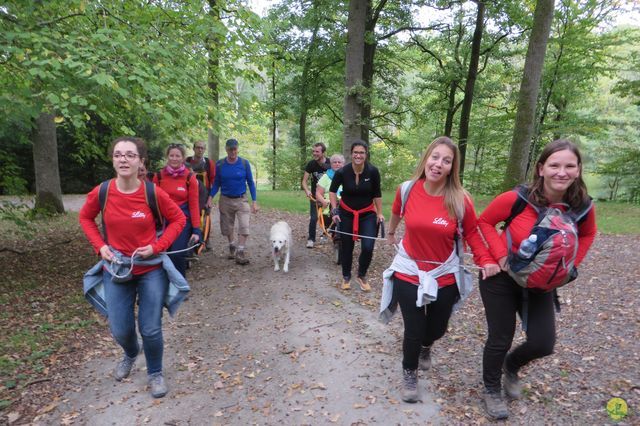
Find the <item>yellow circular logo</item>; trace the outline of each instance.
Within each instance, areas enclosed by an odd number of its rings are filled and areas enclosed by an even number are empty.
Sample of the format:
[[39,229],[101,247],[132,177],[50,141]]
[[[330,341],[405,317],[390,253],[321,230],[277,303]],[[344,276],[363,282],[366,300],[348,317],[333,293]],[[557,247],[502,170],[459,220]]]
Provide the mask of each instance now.
[[610,399],[607,403],[606,408],[607,412],[612,420],[617,421],[622,419],[627,416],[628,411],[628,407],[626,401],[621,398],[615,397]]

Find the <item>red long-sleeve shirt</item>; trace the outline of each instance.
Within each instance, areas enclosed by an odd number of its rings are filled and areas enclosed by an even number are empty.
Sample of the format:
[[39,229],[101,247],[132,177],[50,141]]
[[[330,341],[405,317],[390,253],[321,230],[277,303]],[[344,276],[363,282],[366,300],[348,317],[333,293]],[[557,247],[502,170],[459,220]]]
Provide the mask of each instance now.
[[159,172],[163,174],[158,185],[158,174],[154,174],[153,182],[161,187],[178,206],[182,206],[187,202],[190,215],[191,226],[195,229],[200,228],[200,218],[199,197],[198,182],[195,174],[191,174],[189,181],[188,189],[186,184],[189,173],[185,172],[182,176],[177,176],[173,177],[165,172],[164,169]]
[[[457,218],[450,217],[444,202],[444,196],[431,196],[424,189],[424,179],[420,179],[412,187],[404,208],[405,231],[402,241],[407,254],[415,260],[425,260],[439,262],[445,262],[453,251],[458,223]],[[464,240],[471,246],[475,263],[480,266],[498,262],[492,258],[477,229],[476,215],[472,201],[468,196],[465,200],[465,213],[462,223]],[[401,215],[401,191],[398,187],[392,208],[392,214]],[[452,273],[437,278],[439,287],[444,287],[455,283],[455,277]],[[427,271],[433,270],[440,265],[422,262],[417,262],[419,269]],[[412,283],[419,284],[418,277],[396,273],[399,278]]]
[[[136,249],[151,244],[154,254],[167,250],[183,229],[186,222],[185,216],[180,209],[161,188],[156,188],[157,203],[162,216],[166,218],[169,223],[161,236],[157,239],[156,232],[155,219],[145,197],[144,184],[141,184],[136,192],[128,194],[123,193],[118,190],[113,179],[109,185],[104,218],[110,246],[127,256],[131,256]],[[99,193],[99,185],[88,194],[85,203],[81,209],[79,215],[80,224],[85,234],[97,253],[106,243],[95,221],[100,212]],[[133,273],[137,275],[143,274],[159,266],[134,266]]]
[[[490,252],[496,260],[508,255],[506,233],[496,231],[496,225],[506,220],[510,215],[511,209],[518,197],[517,191],[513,190],[498,195],[487,207],[479,217],[478,224],[481,232],[487,242]],[[522,240],[528,237],[538,217],[537,213],[533,207],[527,204],[524,210],[511,221],[509,229],[512,239],[512,250],[516,251],[519,247]],[[588,213],[584,221],[578,225],[578,250],[575,265],[579,265],[586,255],[595,238],[597,229],[595,211],[595,205]]]

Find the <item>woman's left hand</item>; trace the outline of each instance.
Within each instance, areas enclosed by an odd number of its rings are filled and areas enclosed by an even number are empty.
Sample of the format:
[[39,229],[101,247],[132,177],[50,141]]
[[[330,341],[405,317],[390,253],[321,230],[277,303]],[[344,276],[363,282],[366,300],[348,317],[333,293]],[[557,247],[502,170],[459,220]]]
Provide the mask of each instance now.
[[492,276],[496,275],[501,272],[501,267],[497,264],[489,264],[485,265],[482,271],[482,279],[486,279]]
[[139,255],[143,258],[147,258],[153,255],[154,254],[153,249],[151,245],[147,245],[147,246],[137,248],[135,253]]
[[200,240],[200,236],[198,234],[194,233],[193,233],[190,238],[189,240],[190,244],[195,244],[199,242]]
[[381,214],[380,213],[377,217],[377,222],[380,223],[385,221],[385,219],[383,215]]

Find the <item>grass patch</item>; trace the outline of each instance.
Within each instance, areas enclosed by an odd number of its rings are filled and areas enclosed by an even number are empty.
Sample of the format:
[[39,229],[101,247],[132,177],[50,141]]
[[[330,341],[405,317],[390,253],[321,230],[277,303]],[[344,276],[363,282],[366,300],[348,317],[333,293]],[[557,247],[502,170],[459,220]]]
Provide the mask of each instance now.
[[[628,203],[596,201],[597,224],[599,232],[603,234],[625,234],[629,235],[640,234],[640,206]],[[294,213],[306,214],[309,210],[308,200],[302,191],[264,190],[259,192],[258,199],[260,204],[263,208],[282,210]],[[383,191],[383,212],[387,221],[390,217],[393,200],[395,196],[395,190]],[[482,195],[473,197],[478,216],[494,197]]]

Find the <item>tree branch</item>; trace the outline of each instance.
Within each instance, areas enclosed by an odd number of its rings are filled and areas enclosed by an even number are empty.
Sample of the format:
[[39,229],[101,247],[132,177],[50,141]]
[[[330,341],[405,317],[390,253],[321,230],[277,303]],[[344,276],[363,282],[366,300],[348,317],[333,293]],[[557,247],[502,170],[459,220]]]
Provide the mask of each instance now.
[[324,104],[329,110],[336,119],[342,124],[344,124],[342,117],[339,116],[331,107],[328,103],[324,103]]
[[419,31],[435,30],[443,28],[443,24],[437,24],[437,25],[426,27],[401,27],[382,36],[378,38],[378,41],[387,39],[401,32],[406,31],[412,31],[410,32]]
[[412,38],[416,44],[423,52],[428,54],[434,58],[438,63],[441,69],[444,70],[445,68],[443,63],[441,59],[433,52],[429,49],[422,45],[422,44],[416,37],[412,37]]
[[52,25],[67,19],[78,16],[83,16],[86,14],[82,13],[74,13],[66,16],[61,17],[48,21],[39,22],[37,25],[40,26],[47,26]]

